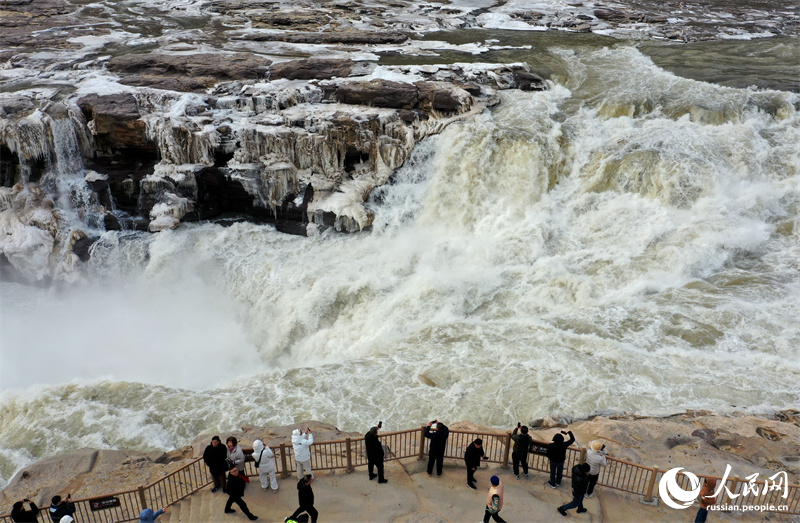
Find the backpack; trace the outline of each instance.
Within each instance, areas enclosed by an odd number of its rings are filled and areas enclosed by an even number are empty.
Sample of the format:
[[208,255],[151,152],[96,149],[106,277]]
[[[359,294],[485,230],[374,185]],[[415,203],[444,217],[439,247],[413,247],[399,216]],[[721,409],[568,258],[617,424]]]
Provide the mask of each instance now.
[[500,508],[500,500],[499,495],[496,494],[492,496],[491,505],[487,507],[487,511],[493,514],[495,514],[499,512]]

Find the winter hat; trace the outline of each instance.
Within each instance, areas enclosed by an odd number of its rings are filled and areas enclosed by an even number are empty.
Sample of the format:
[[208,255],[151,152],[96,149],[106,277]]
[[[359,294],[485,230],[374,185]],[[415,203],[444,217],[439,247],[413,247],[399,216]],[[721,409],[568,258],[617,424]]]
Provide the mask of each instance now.
[[591,450],[598,451],[598,452],[602,449],[603,443],[599,440],[595,440],[590,443]]
[[297,436],[301,435],[301,430],[299,429],[294,429],[292,433],[293,436]]
[[499,485],[500,481],[499,477],[495,475],[496,476],[492,476],[490,479],[492,485],[495,486]]

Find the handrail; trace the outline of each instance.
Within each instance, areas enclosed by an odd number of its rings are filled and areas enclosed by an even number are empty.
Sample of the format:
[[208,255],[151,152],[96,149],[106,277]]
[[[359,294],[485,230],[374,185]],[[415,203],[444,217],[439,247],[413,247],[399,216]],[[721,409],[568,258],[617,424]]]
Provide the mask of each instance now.
[[[171,506],[211,484],[203,459],[199,456],[162,478],[137,488],[76,500],[76,519],[82,523],[102,523],[136,521],[140,512],[148,506],[155,509]],[[741,481],[738,476],[726,479],[724,494],[717,502],[733,507],[768,504],[782,507],[775,513],[800,515],[800,485],[786,484],[787,497],[778,499],[775,490],[768,490],[766,481]],[[597,484],[612,489],[639,495],[646,501],[652,501],[657,494],[658,479],[663,474],[657,466],[647,467],[626,460],[607,456],[607,466],[602,468]],[[310,447],[313,470],[330,470],[343,469],[351,473],[355,467],[367,464],[366,450],[363,437],[348,437],[342,440],[317,441]],[[474,432],[454,429],[450,432],[445,451],[445,458],[462,460],[464,448],[476,438],[482,438],[488,462],[501,464],[503,468],[508,468],[508,457],[511,446],[511,432]],[[379,437],[385,449],[384,461],[414,458],[423,460],[428,451],[430,440],[424,437],[424,427],[383,433]],[[281,444],[270,446],[275,455],[276,473],[288,478],[296,466],[292,445]],[[572,446],[567,449],[564,476],[571,477],[571,467],[585,460],[585,450]],[[528,469],[543,472],[549,472],[549,460],[541,453],[532,453]],[[251,448],[243,448],[245,455],[245,474],[252,477],[260,474],[254,465]],[[106,509],[93,511],[89,502],[101,498],[116,498],[116,505]],[[49,523],[48,506],[41,508],[38,519],[41,523]],[[0,523],[11,523],[10,514],[0,515]],[[686,488],[688,479],[680,474],[677,482]],[[546,446],[547,442],[534,440],[534,444],[540,447]],[[757,493],[752,489],[759,485]]]

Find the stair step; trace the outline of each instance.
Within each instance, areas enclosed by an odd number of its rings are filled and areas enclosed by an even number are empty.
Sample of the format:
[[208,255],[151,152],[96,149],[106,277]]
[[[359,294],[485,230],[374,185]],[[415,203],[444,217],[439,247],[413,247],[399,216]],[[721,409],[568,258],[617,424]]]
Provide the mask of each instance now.
[[180,523],[180,516],[182,501],[168,508],[166,513],[158,519],[164,523]]
[[186,513],[186,517],[181,519],[181,523],[189,523],[201,521],[200,519],[197,519],[197,515],[194,513],[198,511],[196,507],[196,494],[185,499],[181,502],[186,504],[182,513]]
[[212,517],[214,508],[214,494],[211,494],[210,491],[204,491],[195,495],[200,495],[202,501],[201,508],[202,506],[201,515],[204,521],[213,521],[218,518]]

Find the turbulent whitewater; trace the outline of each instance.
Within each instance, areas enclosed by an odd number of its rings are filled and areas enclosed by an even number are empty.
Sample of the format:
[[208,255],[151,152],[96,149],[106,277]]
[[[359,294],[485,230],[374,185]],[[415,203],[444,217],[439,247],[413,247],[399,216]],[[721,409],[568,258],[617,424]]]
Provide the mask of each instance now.
[[501,427],[550,414],[579,417],[598,411],[625,411],[656,415],[685,409],[758,410],[796,406],[800,400],[800,124],[798,95],[788,91],[733,88],[679,77],[659,67],[634,46],[550,50],[563,69],[543,92],[504,92],[498,107],[454,124],[418,145],[410,158],[367,202],[375,217],[371,231],[344,235],[332,230],[307,238],[278,233],[271,225],[199,223],[157,233],[107,231],[96,245],[79,284],[51,287],[2,282],[2,382],[0,475],[5,481],[22,466],[55,452],[83,447],[148,449],[180,447],[202,432],[226,432],[246,423],[271,425],[312,418],[357,431],[381,419],[390,430],[416,426],[429,419],[468,420]]

